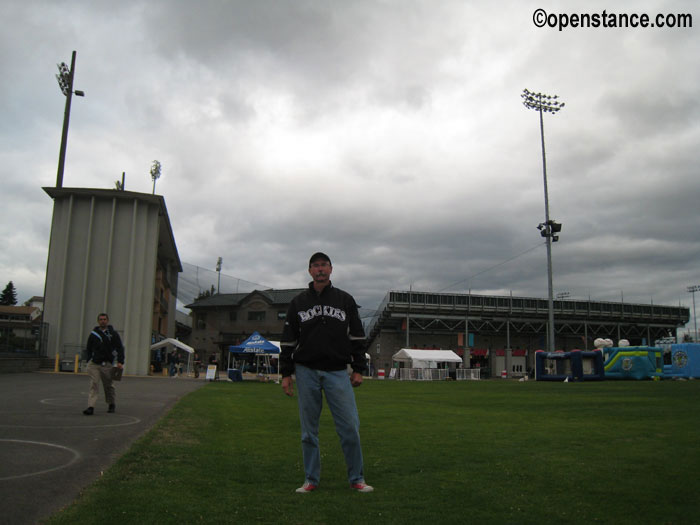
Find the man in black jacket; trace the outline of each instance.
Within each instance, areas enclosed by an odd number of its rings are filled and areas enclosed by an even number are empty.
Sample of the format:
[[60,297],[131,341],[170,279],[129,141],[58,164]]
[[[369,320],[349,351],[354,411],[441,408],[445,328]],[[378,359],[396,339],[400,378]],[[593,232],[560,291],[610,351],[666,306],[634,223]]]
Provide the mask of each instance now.
[[[280,364],[283,390],[286,395],[293,396],[293,372],[297,382],[305,482],[295,492],[308,493],[316,489],[320,482],[320,454],[318,434],[323,392],[330,407],[345,459],[351,488],[360,492],[370,492],[374,489],[365,483],[359,429],[359,418],[352,388],[361,385],[366,365],[364,346],[365,337],[356,302],[350,294],[332,286],[330,279],[332,268],[330,258],[319,251],[310,258],[308,271],[313,280],[307,289],[292,300],[286,318],[281,344]],[[347,364],[352,366],[352,373],[348,377]]]
[[112,375],[113,363],[116,358],[118,368],[123,370],[124,358],[124,348],[118,333],[109,323],[109,319],[107,313],[100,313],[97,318],[98,324],[89,335],[87,345],[87,373],[90,378],[90,384],[88,398],[88,408],[82,412],[86,415],[92,415],[98,398],[98,383],[102,381],[106,401],[108,405],[108,412],[115,413],[115,389],[113,385]]

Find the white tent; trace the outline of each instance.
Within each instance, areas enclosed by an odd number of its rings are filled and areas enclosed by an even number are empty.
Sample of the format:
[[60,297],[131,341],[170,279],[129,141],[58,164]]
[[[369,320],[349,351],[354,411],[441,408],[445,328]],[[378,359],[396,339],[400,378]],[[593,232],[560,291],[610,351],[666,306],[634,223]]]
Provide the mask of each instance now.
[[189,374],[191,368],[191,364],[192,354],[196,351],[192,347],[176,339],[171,338],[167,338],[154,344],[149,347],[153,350],[163,347],[167,347],[168,345],[172,345],[179,349],[186,351],[188,353],[187,372]]
[[437,363],[451,362],[458,363],[462,363],[462,359],[457,354],[450,350],[428,350],[406,349],[402,349],[391,357],[394,361],[405,362],[409,363],[409,368],[437,368]]
[[191,354],[194,353],[194,349],[186,344],[176,339],[171,338],[167,338],[151,346],[151,350],[152,350],[166,346],[170,344],[187,352]]

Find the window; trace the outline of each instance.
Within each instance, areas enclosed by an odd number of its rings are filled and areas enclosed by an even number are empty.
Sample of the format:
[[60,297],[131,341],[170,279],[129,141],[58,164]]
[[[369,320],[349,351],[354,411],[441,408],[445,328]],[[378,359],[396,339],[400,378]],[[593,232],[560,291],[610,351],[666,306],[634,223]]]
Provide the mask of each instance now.
[[248,320],[251,321],[264,321],[266,317],[266,312],[264,311],[249,311],[248,314]]
[[424,303],[424,294],[418,293],[411,293],[411,302],[414,303]]
[[282,320],[286,319],[286,315],[287,315],[286,311],[278,311],[277,314],[277,318],[278,320]]
[[237,311],[230,311],[229,314],[229,321],[237,321]]
[[408,297],[408,293],[402,292],[392,292],[390,298],[391,301],[396,302],[407,303],[409,299]]

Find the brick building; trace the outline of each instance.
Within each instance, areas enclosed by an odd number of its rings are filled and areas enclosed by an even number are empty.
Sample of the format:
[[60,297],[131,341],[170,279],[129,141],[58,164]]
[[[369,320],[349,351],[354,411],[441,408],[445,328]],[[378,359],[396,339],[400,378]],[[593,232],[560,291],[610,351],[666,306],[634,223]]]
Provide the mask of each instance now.
[[287,311],[291,300],[305,289],[289,289],[279,290],[269,289],[267,290],[255,290],[248,293],[216,294],[201,298],[186,306],[192,311],[192,329],[188,344],[197,350],[205,362],[211,354],[217,352],[221,363],[226,363],[228,358],[228,347],[241,342],[256,331],[269,340],[277,340],[281,338]]

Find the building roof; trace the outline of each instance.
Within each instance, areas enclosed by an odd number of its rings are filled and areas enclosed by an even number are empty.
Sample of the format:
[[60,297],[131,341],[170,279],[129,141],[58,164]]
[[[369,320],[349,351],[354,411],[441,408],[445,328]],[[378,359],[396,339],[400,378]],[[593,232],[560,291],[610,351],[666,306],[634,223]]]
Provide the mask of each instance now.
[[305,287],[300,289],[290,289],[276,290],[272,289],[262,290],[255,290],[251,292],[244,293],[224,294],[217,294],[199,299],[190,304],[186,305],[186,308],[194,309],[199,308],[207,308],[227,306],[239,306],[247,299],[255,295],[259,296],[269,304],[289,304],[294,297],[306,289]]
[[25,316],[32,320],[39,316],[41,312],[39,308],[30,306],[14,306],[0,305],[0,314],[4,315],[19,316]]

